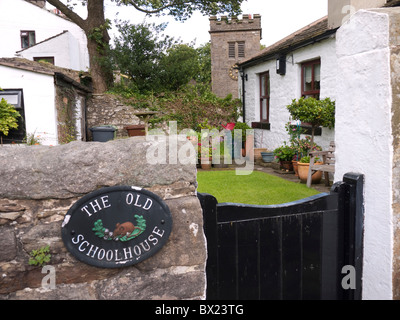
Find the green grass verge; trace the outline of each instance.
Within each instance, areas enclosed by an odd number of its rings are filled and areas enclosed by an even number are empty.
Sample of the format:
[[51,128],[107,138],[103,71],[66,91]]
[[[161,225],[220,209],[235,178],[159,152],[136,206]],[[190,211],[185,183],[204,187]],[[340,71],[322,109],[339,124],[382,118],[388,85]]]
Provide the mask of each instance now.
[[217,198],[219,203],[229,202],[236,203],[240,203],[256,205],[272,205],[285,203],[302,199],[320,193],[313,189],[309,189],[306,185],[298,183],[291,182],[275,176],[267,174],[263,172],[255,171],[251,174],[247,176],[239,176],[235,174],[235,170],[222,170],[220,171],[199,171],[197,179],[198,181],[198,192],[210,194]]

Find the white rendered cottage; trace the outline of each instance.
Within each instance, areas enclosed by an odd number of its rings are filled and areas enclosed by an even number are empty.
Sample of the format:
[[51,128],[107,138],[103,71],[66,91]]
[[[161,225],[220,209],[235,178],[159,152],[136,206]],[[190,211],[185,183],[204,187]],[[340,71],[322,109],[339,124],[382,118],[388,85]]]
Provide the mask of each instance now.
[[[239,84],[243,102],[244,116],[244,121],[251,125],[255,130],[255,147],[273,150],[283,144],[289,138],[285,130],[285,125],[291,120],[290,115],[286,108],[293,100],[305,95],[323,99],[329,96],[332,100],[336,100],[336,74],[337,70],[336,43],[335,35],[337,28],[328,29],[328,18],[324,17],[263,50],[259,54],[239,63],[242,80]],[[330,141],[334,139],[334,131],[326,128],[320,128],[316,134],[315,141],[324,148],[328,147]]]
[[57,66],[70,69],[87,71],[89,67],[89,57],[87,47],[87,39],[82,29],[72,22],[59,14],[57,10],[50,11],[46,9],[45,5],[46,1],[4,0],[0,0],[0,37],[2,41],[0,48],[0,57],[14,57],[16,56],[36,61],[47,61]]
[[[357,12],[362,9],[377,8],[387,5],[395,5],[396,0],[328,0],[328,15],[303,28],[265,49],[256,55],[238,63],[241,76],[239,83],[239,91],[243,101],[244,121],[255,129],[255,147],[273,150],[289,139],[284,125],[291,121],[289,113],[286,108],[294,99],[311,96],[322,99],[329,97],[333,100],[337,101],[338,74],[337,41],[336,36],[337,30]],[[315,138],[315,142],[325,149],[329,146],[330,141],[335,140],[335,131],[320,127]],[[307,127],[306,123],[301,126]]]
[[19,58],[0,58],[0,99],[4,99],[14,106],[21,114],[18,129],[12,129],[7,136],[2,136],[3,144],[18,144],[24,141],[26,137],[34,137],[44,145],[55,145],[69,142],[73,140],[86,140],[86,103],[88,94],[92,91],[87,87],[81,84],[80,73],[73,70],[56,67],[48,63],[37,62]]

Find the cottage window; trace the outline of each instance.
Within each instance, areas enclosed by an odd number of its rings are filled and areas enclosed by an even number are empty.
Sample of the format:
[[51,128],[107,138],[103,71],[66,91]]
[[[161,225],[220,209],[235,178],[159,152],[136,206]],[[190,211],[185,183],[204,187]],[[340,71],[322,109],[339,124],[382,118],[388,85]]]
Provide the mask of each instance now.
[[49,63],[53,65],[55,65],[55,61],[54,57],[33,57],[33,60],[39,62],[45,62]]
[[20,36],[21,34],[21,48],[25,49],[36,44],[35,33],[35,31],[21,31]]
[[260,122],[269,122],[269,115],[270,95],[270,79],[269,72],[267,72],[260,75]]
[[24,140],[26,135],[25,124],[24,106],[23,99],[23,91],[18,89],[3,89],[0,93],[0,101],[3,97],[10,105],[11,103],[22,116],[18,118],[18,128],[10,130],[7,136],[2,135],[3,143],[20,143]]
[[320,92],[320,78],[321,62],[319,59],[302,64],[302,97],[313,97],[319,100]]

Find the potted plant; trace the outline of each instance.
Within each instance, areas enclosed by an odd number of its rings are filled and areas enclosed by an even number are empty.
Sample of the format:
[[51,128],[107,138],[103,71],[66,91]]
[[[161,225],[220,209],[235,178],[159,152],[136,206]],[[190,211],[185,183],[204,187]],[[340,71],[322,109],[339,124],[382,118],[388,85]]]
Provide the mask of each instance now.
[[[240,147],[241,147],[242,153],[241,151],[242,156],[246,156],[248,152],[250,157],[254,157],[253,153],[252,155],[252,150],[254,150],[254,135],[252,138],[248,139],[250,136],[248,138],[247,134],[247,130],[251,130],[251,127],[249,126],[245,123],[241,122],[237,122],[235,125],[234,129],[233,140],[233,146],[234,144],[239,151]],[[236,145],[235,140],[238,141],[240,136],[241,133],[241,140],[242,144],[243,145],[239,146]],[[235,157],[235,158],[239,156],[236,152]]]
[[[303,156],[298,163],[298,171],[299,177],[302,183],[306,183],[307,181],[309,169],[310,160],[310,156]],[[320,182],[322,178],[322,171],[316,171],[312,176],[312,183],[315,184],[321,183]],[[322,164],[322,163],[319,158],[316,158],[315,161],[316,164]]]
[[285,128],[289,136],[289,140],[291,145],[295,150],[295,154],[292,160],[292,163],[294,171],[296,176],[298,176],[298,168],[297,164],[302,155],[301,149],[299,148],[300,140],[300,135],[304,133],[304,129],[302,129],[300,125],[300,121],[297,121],[296,125],[294,125],[290,122],[288,122],[285,126]]
[[328,98],[322,100],[318,100],[312,97],[304,98],[297,99],[299,100],[294,99],[291,104],[286,107],[294,120],[298,120],[304,123],[309,123],[311,127],[311,146],[314,143],[315,129],[320,126],[324,127],[333,128],[335,124],[335,102]]
[[211,169],[212,165],[212,144],[209,142],[210,138],[208,132],[198,132],[198,157],[200,160],[200,164],[202,169],[207,170]]
[[289,171],[293,171],[293,169],[292,160],[295,155],[295,149],[291,146],[287,145],[285,141],[284,145],[280,147],[275,149],[274,152],[275,157],[279,160],[281,168]]
[[232,159],[231,155],[230,150],[226,149],[225,146],[225,142],[223,138],[221,138],[221,140],[219,144],[219,152],[216,158],[213,154],[213,166],[216,168],[226,168],[229,166],[227,165],[232,163]]
[[[3,97],[0,102],[0,133],[5,134],[3,135],[8,136],[10,128],[11,129],[17,129],[18,127],[18,118],[22,115],[15,109],[14,105],[9,104]],[[2,134],[1,136],[0,134],[0,141],[2,145],[3,143]]]
[[266,152],[261,152],[261,155],[263,162],[268,163],[269,163],[273,162],[275,155],[274,157],[274,152],[268,152],[268,150],[264,151]]

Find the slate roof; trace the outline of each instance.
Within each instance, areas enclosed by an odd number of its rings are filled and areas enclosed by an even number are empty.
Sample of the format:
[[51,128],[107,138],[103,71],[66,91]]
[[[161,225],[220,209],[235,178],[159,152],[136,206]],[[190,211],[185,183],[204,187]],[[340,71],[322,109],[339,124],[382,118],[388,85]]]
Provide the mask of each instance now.
[[[55,76],[58,78],[62,78],[63,80],[72,84],[75,86],[80,88],[90,93],[91,89],[85,86],[80,83],[80,74],[81,72],[52,65],[52,64],[44,62],[38,62],[26,59],[12,57],[14,58],[0,58],[0,66],[5,66],[13,68],[25,70],[33,72]],[[90,74],[85,73],[86,78]]]
[[302,47],[325,39],[335,34],[338,29],[328,29],[328,17],[326,16],[308,25],[270,46],[264,49],[255,55],[238,63],[239,67],[249,67],[256,64],[276,58],[281,55],[285,54]]

